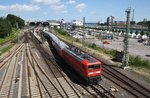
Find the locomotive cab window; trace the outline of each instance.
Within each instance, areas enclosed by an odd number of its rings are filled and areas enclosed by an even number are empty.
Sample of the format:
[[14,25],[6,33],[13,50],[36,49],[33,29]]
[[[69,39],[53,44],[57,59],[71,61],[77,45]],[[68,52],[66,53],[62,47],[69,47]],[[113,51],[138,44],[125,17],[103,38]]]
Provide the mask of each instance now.
[[100,67],[100,65],[98,64],[94,65],[90,65],[88,66],[88,70],[90,70],[99,69]]

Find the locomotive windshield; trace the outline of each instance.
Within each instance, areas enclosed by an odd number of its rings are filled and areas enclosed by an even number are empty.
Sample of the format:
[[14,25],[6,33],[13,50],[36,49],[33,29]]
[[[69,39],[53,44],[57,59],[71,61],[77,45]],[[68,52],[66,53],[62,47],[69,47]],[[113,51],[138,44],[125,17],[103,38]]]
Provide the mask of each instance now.
[[88,70],[90,70],[99,69],[100,67],[100,65],[98,64],[94,65],[90,65],[88,66]]

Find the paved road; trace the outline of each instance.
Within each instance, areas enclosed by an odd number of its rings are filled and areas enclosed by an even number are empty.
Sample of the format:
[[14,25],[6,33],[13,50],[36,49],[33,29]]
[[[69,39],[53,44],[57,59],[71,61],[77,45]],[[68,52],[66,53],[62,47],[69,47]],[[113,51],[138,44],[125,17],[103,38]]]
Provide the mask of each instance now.
[[[141,58],[150,60],[150,46],[147,46],[141,43],[139,43],[138,44],[137,39],[129,39],[129,52],[130,54],[140,56]],[[110,44],[107,44],[103,45],[101,41],[97,39],[86,39],[86,42],[90,43],[94,43],[98,45],[106,48],[113,49],[120,51],[124,50],[123,49],[123,43],[122,42],[123,38],[119,37],[119,40],[111,41],[109,39]]]

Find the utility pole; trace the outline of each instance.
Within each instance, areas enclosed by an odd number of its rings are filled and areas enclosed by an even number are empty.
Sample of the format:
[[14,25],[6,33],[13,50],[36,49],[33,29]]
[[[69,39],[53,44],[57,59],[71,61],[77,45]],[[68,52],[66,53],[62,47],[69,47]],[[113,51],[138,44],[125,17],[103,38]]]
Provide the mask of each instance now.
[[18,22],[16,22],[17,34],[17,41],[19,44],[19,35],[18,32],[19,34],[18,27],[19,29],[18,25]]
[[83,17],[83,32],[82,43],[82,47],[85,42],[85,17]]
[[[134,22],[134,10],[133,8],[132,18],[132,22]],[[133,23],[132,24],[133,26]]]
[[125,70],[128,66],[129,55],[128,52],[128,43],[129,45],[128,36],[130,24],[130,20],[131,8],[128,8],[125,12],[127,13],[127,17],[126,26],[126,32],[124,36],[124,52],[123,65],[123,66]]

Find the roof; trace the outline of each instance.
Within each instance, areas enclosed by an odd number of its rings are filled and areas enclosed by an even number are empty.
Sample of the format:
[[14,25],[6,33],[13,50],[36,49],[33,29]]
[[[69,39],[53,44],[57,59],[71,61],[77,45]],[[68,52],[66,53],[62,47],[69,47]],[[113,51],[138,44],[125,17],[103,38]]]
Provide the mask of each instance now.
[[50,36],[54,43],[55,42],[60,48],[64,48],[68,46],[67,45],[57,37],[53,34],[49,32],[43,31],[44,33]]
[[90,63],[94,63],[96,61],[95,58],[94,58],[88,54],[81,51],[75,47],[72,47],[70,46],[65,49],[68,53],[69,53],[73,55],[73,56],[79,60],[86,60]]

